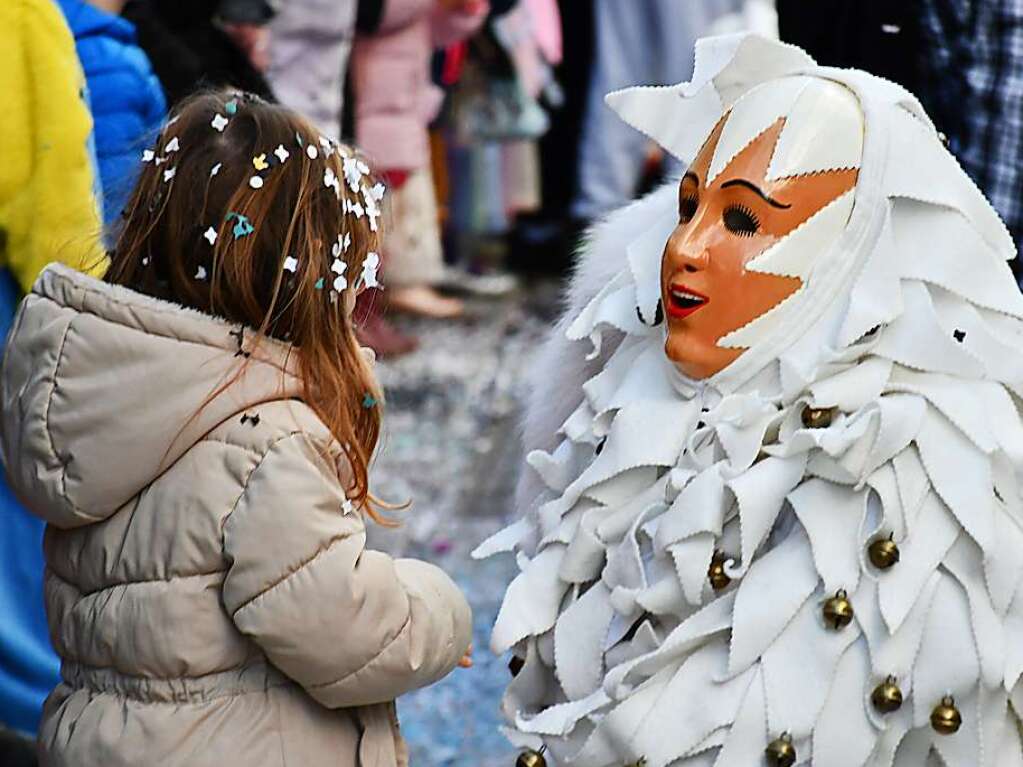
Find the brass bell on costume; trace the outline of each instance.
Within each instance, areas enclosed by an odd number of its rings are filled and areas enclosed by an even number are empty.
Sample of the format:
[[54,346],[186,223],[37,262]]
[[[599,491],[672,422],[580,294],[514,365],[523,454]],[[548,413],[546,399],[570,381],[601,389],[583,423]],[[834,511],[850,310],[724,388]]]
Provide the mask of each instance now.
[[837,630],[845,627],[852,621],[854,614],[853,606],[848,598],[845,590],[840,589],[835,595],[826,601],[823,607],[823,616],[827,625]]
[[831,425],[834,413],[834,408],[814,408],[807,406],[803,409],[801,418],[804,427],[813,429],[822,428],[826,428]]
[[712,558],[708,571],[708,577],[712,588],[716,591],[722,590],[730,584],[732,579],[726,574],[724,568],[726,560],[726,556],[720,551],[715,551]]
[[542,753],[529,748],[518,756],[516,763],[516,767],[546,767],[546,761]]
[[950,696],[945,696],[939,705],[935,707],[931,714],[930,720],[933,729],[940,734],[945,735],[955,734],[959,729],[962,723],[962,718],[960,713],[954,703],[954,699]]
[[780,737],[769,743],[765,751],[768,763],[772,767],[790,767],[796,762],[796,751],[791,741],[791,736],[787,733],[783,733]]
[[871,697],[872,704],[876,710],[883,714],[887,714],[896,711],[902,706],[903,700],[902,692],[898,685],[895,676],[888,676],[885,681],[878,685],[873,691]]
[[900,552],[897,545],[891,537],[873,541],[868,547],[868,558],[875,567],[882,570],[886,570],[898,563],[900,556]]

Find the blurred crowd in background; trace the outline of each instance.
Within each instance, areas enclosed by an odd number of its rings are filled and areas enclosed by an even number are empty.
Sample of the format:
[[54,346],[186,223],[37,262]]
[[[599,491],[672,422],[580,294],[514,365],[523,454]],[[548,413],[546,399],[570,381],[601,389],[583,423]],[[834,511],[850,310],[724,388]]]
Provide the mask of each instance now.
[[[0,332],[5,332],[19,298],[46,262],[108,248],[143,154],[180,100],[197,89],[228,86],[285,104],[311,117],[325,136],[357,145],[390,187],[383,258],[385,291],[367,291],[357,310],[360,339],[384,357],[411,352],[419,340],[391,316],[405,312],[446,324],[465,313],[465,296],[497,297],[529,289],[536,277],[566,275],[578,240],[592,222],[680,171],[678,165],[603,106],[604,93],[633,84],[672,85],[691,76],[694,41],[703,35],[752,29],[799,45],[825,64],[862,68],[900,82],[918,95],[964,166],[1000,212],[1018,244],[1023,235],[1023,2],[1002,0],[546,0],[1,0],[0,16]],[[37,724],[39,703],[56,673],[56,660],[46,646],[39,573],[6,573],[0,568],[0,724],[30,734]],[[25,539],[0,529],[0,566],[7,542]],[[7,514],[3,526],[40,524]],[[32,655],[33,636],[45,645]]]

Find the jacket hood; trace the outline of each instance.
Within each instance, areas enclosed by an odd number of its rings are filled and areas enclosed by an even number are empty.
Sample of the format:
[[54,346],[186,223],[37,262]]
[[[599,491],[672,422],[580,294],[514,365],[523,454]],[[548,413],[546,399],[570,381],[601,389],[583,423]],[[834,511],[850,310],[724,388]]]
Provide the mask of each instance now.
[[20,309],[6,350],[0,382],[3,407],[2,454],[12,488],[34,514],[59,527],[68,528],[104,520],[129,501],[218,424],[264,401],[299,397],[300,386],[292,346],[259,336],[250,330],[213,317],[91,278],[55,263],[42,273]]
[[76,41],[89,36],[102,35],[116,38],[124,42],[135,44],[136,34],[134,25],[119,16],[109,13],[80,0],[58,0],[60,6]]

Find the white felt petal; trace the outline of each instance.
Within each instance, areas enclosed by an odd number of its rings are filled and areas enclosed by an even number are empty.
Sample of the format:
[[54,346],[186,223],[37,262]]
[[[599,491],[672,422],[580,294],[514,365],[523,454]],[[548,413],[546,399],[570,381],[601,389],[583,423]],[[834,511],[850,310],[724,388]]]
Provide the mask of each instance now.
[[733,674],[740,672],[756,661],[770,645],[814,591],[819,581],[813,562],[808,540],[801,529],[796,529],[779,545],[755,561],[739,586],[735,601],[729,672]]
[[613,697],[620,698],[627,694],[630,685],[652,674],[658,669],[674,660],[683,657],[695,647],[705,642],[708,638],[726,631],[730,627],[731,617],[735,602],[735,592],[730,592],[713,601],[684,621],[667,636],[660,648],[648,655],[613,669],[609,672],[605,681],[605,690]]
[[561,613],[555,626],[555,671],[562,688],[570,700],[579,700],[587,697],[600,687],[604,675],[603,660],[604,638],[607,634],[614,613],[610,600],[610,592],[604,584],[598,581],[577,600]]
[[722,110],[721,100],[713,86],[709,84],[697,90],[687,98],[688,88],[684,85],[667,87],[643,86],[629,88],[606,94],[605,101],[624,121],[653,140],[675,157],[685,163],[690,163],[696,156],[704,139],[711,130]]
[[821,480],[810,480],[804,482],[789,495],[789,500],[810,540],[817,570],[824,582],[825,591],[832,593],[842,588],[852,593],[858,588],[860,572],[860,550],[858,534],[865,512],[866,492],[858,492]]
[[920,282],[908,281],[903,283],[904,312],[882,331],[875,353],[913,369],[939,373],[980,378],[984,372],[979,361],[967,353],[953,338],[951,332],[946,334],[941,326],[926,287]]
[[756,34],[739,34],[704,39],[697,42],[696,63],[699,68],[702,54],[707,63],[707,71],[711,70],[711,61],[717,60],[717,56],[728,55],[727,64],[712,76],[714,84],[726,104],[733,104],[740,93],[758,83],[780,78],[814,66],[814,60],[799,47]]
[[[916,441],[922,463],[935,490],[969,534],[985,552],[992,545],[993,527],[993,496],[986,490],[992,486],[991,461],[942,415],[930,408],[925,416]],[[971,478],[969,484],[960,480],[964,476]]]
[[851,344],[873,329],[891,322],[903,314],[905,309],[899,277],[898,267],[899,253],[892,233],[890,208],[886,205],[883,211],[884,218],[878,238],[851,290],[848,308],[838,338],[839,345]]
[[862,642],[856,642],[850,646],[841,659],[835,672],[826,703],[822,709],[814,731],[813,742],[813,762],[831,767],[862,767],[873,749],[877,734],[865,710],[866,680],[870,678],[870,668],[866,645]]
[[864,467],[865,472],[869,473],[890,461],[904,450],[918,434],[926,409],[926,404],[921,397],[902,395],[886,395],[879,400],[880,414],[880,428]]
[[[714,681],[724,667],[728,649],[722,643],[714,643],[698,650],[682,665],[663,691],[658,701],[642,719],[632,739],[632,752],[646,758],[650,767],[664,767],[700,744],[708,735],[722,726],[732,722],[750,682],[750,674],[719,682]],[[678,722],[686,722],[686,728],[678,728]],[[672,737],[663,737],[670,732]]]
[[942,374],[924,374],[898,367],[894,372],[888,387],[890,391],[902,391],[918,394],[924,397],[932,404],[982,451],[988,454],[995,449],[996,444],[990,428],[987,408],[982,397],[984,393],[981,387],[972,388],[963,387],[961,380]]
[[709,533],[703,533],[674,544],[669,549],[676,568],[678,579],[686,599],[691,604],[699,604],[703,589],[707,581],[707,573],[715,546],[715,536]]
[[[1006,662],[1004,676],[1004,682],[1006,689],[1013,690],[1017,685],[1023,672],[1023,642],[1009,641],[1006,645]],[[1023,636],[1023,589],[1016,592],[1005,617],[1005,632],[1007,637],[1016,637]]]
[[940,575],[935,572],[929,576],[909,614],[894,633],[889,633],[876,602],[865,599],[857,604],[857,618],[868,640],[874,678],[883,679],[890,675],[895,676],[907,696],[912,690],[912,669]]
[[747,767],[761,761],[767,742],[765,700],[763,680],[758,669],[752,676],[744,698],[726,741],[714,762],[714,767]]
[[658,303],[661,299],[661,284],[660,280],[661,260],[665,245],[677,223],[677,208],[673,204],[668,214],[659,217],[634,241],[625,250],[633,278],[636,294],[636,305],[643,317],[644,321],[650,324],[654,322]]
[[812,80],[804,77],[791,77],[772,83],[770,88],[756,88],[745,94],[733,108],[722,130],[710,164],[706,184],[710,185],[738,153],[777,121],[787,115],[799,96]]
[[[815,81],[799,95],[790,112],[771,159],[766,178],[770,180],[836,169],[858,168],[861,160],[863,141],[863,119],[860,106],[852,92],[843,86],[827,81]],[[827,142],[819,139],[822,124],[827,124]]]
[[719,467],[717,463],[694,477],[676,498],[667,512],[661,516],[654,540],[655,549],[664,550],[670,545],[698,532],[709,532],[720,535],[724,515],[727,509],[724,482],[721,477]]
[[813,599],[806,601],[791,622],[765,652],[761,660],[767,700],[768,728],[772,732],[790,732],[795,738],[808,736],[826,699],[838,662],[848,646],[858,638],[858,627],[855,623],[839,631],[826,627],[821,618],[820,605]]
[[[860,541],[865,541],[870,534],[877,532],[891,535],[897,540],[904,538],[906,533],[905,518],[895,472],[890,463],[886,463],[873,472],[866,482],[877,494],[880,504],[880,517],[874,520],[866,518]],[[864,550],[863,555],[864,567],[866,567],[866,558]]]
[[1023,316],[1023,295],[1016,286],[1008,265],[988,245],[962,214],[915,200],[899,199],[892,201],[894,235],[900,256],[899,269],[901,276],[934,284],[960,296],[977,305],[1019,317]]
[[879,602],[885,621],[891,632],[897,631],[922,592],[924,586],[958,536],[960,529],[951,513],[936,495],[931,493],[926,496],[921,509],[919,523],[912,528],[909,536],[900,543],[900,561],[879,579]]
[[913,706],[915,727],[928,724],[932,709],[948,694],[965,699],[978,680],[980,670],[972,631],[969,605],[965,594],[951,576],[941,576],[936,587],[913,671]]
[[987,244],[1006,260],[1015,256],[1015,247],[1004,224],[976,186],[965,179],[965,175],[952,155],[942,147],[934,131],[907,113],[895,109],[891,114],[892,121],[891,140],[884,184],[892,197],[906,197],[961,211],[969,217]]
[[598,690],[586,698],[548,707],[535,716],[528,718],[519,714],[516,718],[516,725],[522,732],[555,735],[565,735],[577,721],[608,703],[609,699],[602,690]]
[[558,578],[558,565],[566,547],[554,544],[540,552],[529,564],[526,570],[518,575],[509,587],[494,627],[490,645],[497,655],[505,652],[524,637],[543,633],[553,626],[558,614],[560,604],[568,585]]
[[805,282],[820,255],[834,244],[845,227],[854,202],[854,191],[850,190],[830,202],[793,230],[746,264],[747,271],[799,278]]
[[473,559],[484,559],[498,553],[511,551],[532,532],[533,527],[528,518],[524,517],[493,535],[477,547],[472,553]]
[[643,721],[662,698],[670,682],[683,664],[675,663],[664,667],[644,685],[615,706],[599,723],[580,751],[571,758],[564,760],[566,764],[582,767],[609,767],[639,760],[643,755],[634,752],[633,737]]
[[595,533],[600,521],[612,511],[606,508],[595,508],[584,513],[575,535],[566,550],[559,569],[559,577],[567,583],[586,583],[598,577],[605,560],[605,544]]
[[984,573],[993,608],[1000,616],[1005,614],[1020,584],[1023,573],[1023,556],[1019,556],[1023,549],[1023,531],[1017,523],[1002,511],[996,511],[994,518],[994,544],[989,556],[984,559]]
[[742,547],[742,562],[738,567],[725,568],[730,577],[740,577],[750,566],[754,554],[770,530],[780,510],[786,496],[801,480],[805,467],[806,455],[798,455],[790,458],[767,457],[742,475],[730,481],[728,486],[735,496],[739,507]]
[[889,360],[875,357],[869,357],[859,364],[847,368],[842,372],[819,381],[809,387],[814,407],[827,408],[836,407],[845,412],[854,412],[880,396],[891,374],[892,364]]
[[989,689],[1001,685],[1005,664],[1005,639],[1000,618],[995,612],[990,600],[983,577],[983,553],[968,537],[961,536],[948,552],[943,563],[966,592],[971,614],[971,624],[976,644],[983,682]]
[[915,447],[910,446],[896,455],[892,462],[892,466],[896,474],[903,510],[907,533],[912,532],[914,524],[930,486],[926,472]]

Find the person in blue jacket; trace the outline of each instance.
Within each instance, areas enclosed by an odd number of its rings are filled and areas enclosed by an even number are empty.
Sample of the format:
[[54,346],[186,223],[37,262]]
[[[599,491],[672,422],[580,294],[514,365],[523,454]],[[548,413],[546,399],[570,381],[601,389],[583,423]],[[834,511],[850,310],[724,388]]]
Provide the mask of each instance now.
[[94,121],[95,144],[103,193],[105,225],[119,217],[138,172],[141,152],[166,117],[167,105],[163,91],[149,60],[137,43],[134,25],[118,15],[127,0],[58,0],[75,40],[76,49],[87,79]]

